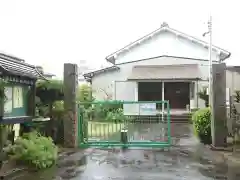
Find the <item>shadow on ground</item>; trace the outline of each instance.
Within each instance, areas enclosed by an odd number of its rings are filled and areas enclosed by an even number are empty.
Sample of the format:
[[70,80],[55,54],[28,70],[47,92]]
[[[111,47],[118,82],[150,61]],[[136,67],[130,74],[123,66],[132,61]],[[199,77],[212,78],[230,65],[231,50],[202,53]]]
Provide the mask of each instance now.
[[240,172],[238,173],[240,166],[227,162],[221,154],[211,151],[198,142],[198,141],[193,135],[191,125],[185,124],[173,124],[173,141],[172,139],[173,146],[169,149],[160,150],[152,149],[130,149],[126,150],[114,149],[88,149],[84,151],[74,152],[66,152],[61,155],[58,165],[52,169],[44,172],[34,173],[26,172],[11,178],[17,180],[41,180],[39,179],[50,180],[52,179],[61,180],[101,180],[114,179],[137,180],[141,179],[148,180],[179,180],[183,179],[192,180],[205,180],[222,179],[235,180],[240,179]]

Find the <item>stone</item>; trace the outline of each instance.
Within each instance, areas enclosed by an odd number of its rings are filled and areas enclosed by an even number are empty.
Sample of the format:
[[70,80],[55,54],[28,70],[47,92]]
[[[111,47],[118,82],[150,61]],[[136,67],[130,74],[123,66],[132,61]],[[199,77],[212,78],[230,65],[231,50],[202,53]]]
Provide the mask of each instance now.
[[65,147],[67,147],[72,148],[77,147],[77,136],[78,132],[77,127],[77,108],[76,95],[78,84],[78,68],[76,64],[73,64],[67,63],[65,64],[64,65],[64,108],[65,112],[64,121],[64,143]]
[[212,120],[211,126],[212,132],[212,145],[215,147],[226,147],[227,145],[227,124],[226,103],[226,66],[225,62],[220,64],[213,64],[212,69]]

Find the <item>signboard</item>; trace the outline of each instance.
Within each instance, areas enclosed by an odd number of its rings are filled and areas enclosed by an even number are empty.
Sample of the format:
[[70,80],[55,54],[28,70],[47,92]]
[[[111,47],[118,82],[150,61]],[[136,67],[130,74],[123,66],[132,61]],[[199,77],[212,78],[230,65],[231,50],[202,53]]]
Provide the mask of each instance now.
[[144,104],[140,104],[140,109],[139,107],[140,111],[140,115],[156,115],[157,113],[156,107],[156,103],[148,103]]
[[124,104],[123,107],[124,111],[124,115],[146,115],[150,116],[151,115],[155,115],[157,114],[156,103],[145,103],[147,104],[143,103],[145,104]]

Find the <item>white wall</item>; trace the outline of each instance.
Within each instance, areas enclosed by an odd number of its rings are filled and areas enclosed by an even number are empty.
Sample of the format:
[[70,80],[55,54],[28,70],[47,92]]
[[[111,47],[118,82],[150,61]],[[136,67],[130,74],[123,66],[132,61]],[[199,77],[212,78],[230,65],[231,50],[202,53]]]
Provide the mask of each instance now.
[[[160,33],[156,35],[150,39],[146,40],[140,44],[131,48],[131,49],[127,50],[124,52],[119,54],[116,59],[116,64],[126,62],[142,59],[151,57],[155,57],[165,55],[183,57],[193,58],[200,59],[208,59],[209,57],[208,49],[199,44],[193,42],[183,38],[175,35],[175,34],[168,32],[160,32]],[[212,51],[212,59],[218,61],[219,59],[219,55],[216,51]]]
[[[200,69],[203,79],[207,80],[208,76],[208,61],[199,61],[187,59],[177,59],[169,57],[160,57],[162,58],[157,58],[149,60],[140,61],[132,63],[127,63],[119,65],[120,70],[109,72],[103,73],[96,76],[92,79],[92,85],[94,90],[100,89],[100,88],[104,89],[114,97],[115,92],[118,100],[121,97],[122,100],[134,100],[134,89],[132,89],[137,86],[136,82],[132,82],[131,86],[127,83],[120,82],[116,82],[116,89],[114,89],[114,81],[127,81],[128,76],[132,73],[132,67],[138,65],[157,65],[180,64],[188,64],[193,63],[193,64],[197,63],[200,65]],[[233,94],[235,90],[240,90],[240,73],[234,72],[227,70],[226,73],[226,84],[227,88],[230,88],[230,93]],[[195,101],[193,106],[201,108],[205,106],[205,102],[198,98],[196,91],[195,92]],[[196,90],[201,91],[203,87],[208,87],[208,81],[199,81],[198,84],[199,85],[195,84],[195,90]],[[103,92],[100,90],[92,94],[99,100],[103,100],[105,96]],[[135,86],[133,84],[135,83]]]
[[226,72],[226,80],[227,78],[226,84],[227,88],[230,88],[230,95],[234,95],[234,93],[236,90],[240,90],[240,74],[236,72],[228,70]]
[[[137,83],[136,82],[132,82],[130,86],[128,81],[124,84],[123,82],[117,82],[120,81],[126,81],[130,75],[132,71],[133,66],[140,65],[162,65],[183,64],[199,64],[199,66],[202,78],[203,79],[207,80],[208,76],[208,61],[201,61],[182,58],[163,57],[159,57],[159,58],[150,59],[150,60],[139,61],[131,63],[126,63],[118,65],[120,68],[120,70],[110,72],[106,72],[98,75],[92,78],[92,85],[94,90],[101,89],[99,88],[104,89],[106,90],[114,96],[115,92],[118,100],[120,96],[122,100],[133,100],[134,96],[133,92],[134,92]],[[99,92],[93,94],[93,96],[97,98],[99,100],[103,100],[105,96],[103,92],[101,91],[97,91]],[[197,92],[195,92],[195,106],[197,106],[197,102],[199,106],[204,108],[204,102],[198,98],[198,102],[197,100]],[[206,86],[207,82],[205,81],[200,81],[198,86],[199,92],[203,86]],[[114,89],[114,81],[116,81],[116,89]],[[135,83],[135,87],[133,84]]]
[[92,82],[93,96],[94,97],[98,100],[102,100],[106,99],[106,94],[103,92],[105,91],[113,96],[114,96],[114,81],[121,80],[121,73],[118,69],[117,71],[112,71],[99,74],[96,76],[92,78]]

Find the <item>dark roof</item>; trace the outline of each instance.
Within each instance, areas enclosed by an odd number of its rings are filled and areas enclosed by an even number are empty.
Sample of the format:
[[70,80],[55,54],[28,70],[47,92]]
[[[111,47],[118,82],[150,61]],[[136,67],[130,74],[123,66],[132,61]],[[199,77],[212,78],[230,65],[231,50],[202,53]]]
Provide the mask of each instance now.
[[[112,53],[105,58],[107,61],[112,63],[115,64],[115,56],[119,54],[120,54],[126,50],[139,44],[145,42],[145,40],[146,40],[161,32],[166,32],[166,31],[170,32],[174,34],[176,34],[184,38],[202,45],[205,47],[209,47],[209,43],[206,42],[192,36],[188,35],[184,33],[169,27],[167,23],[164,22],[162,26],[154,31],[136,40],[131,43],[130,43],[124,47]],[[224,55],[223,58],[223,60],[229,57],[230,57],[231,53],[223,49],[216,46],[212,45],[212,49],[217,50],[215,51],[220,51],[220,53]]]
[[83,74],[84,78],[91,78],[96,75],[99,74],[106,72],[117,70],[121,69],[117,66],[112,66],[110,67],[109,67],[101,69],[87,73]]
[[43,74],[39,71],[37,66],[35,66],[25,63],[25,61],[21,59],[8,55],[1,53],[0,54],[0,67],[3,72],[8,73],[13,75],[17,75],[31,78],[35,79],[40,78],[44,78]]
[[227,70],[240,73],[240,66],[227,66]]

